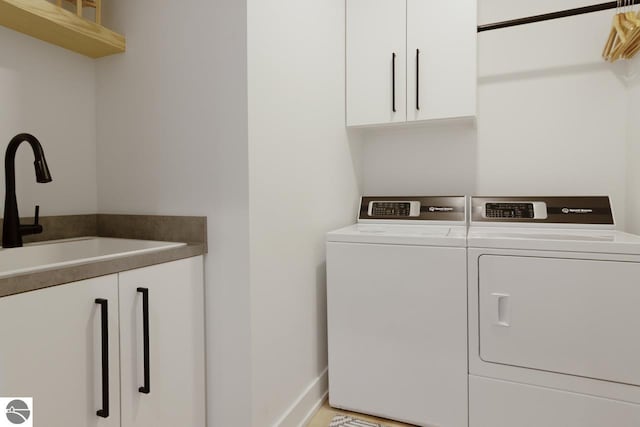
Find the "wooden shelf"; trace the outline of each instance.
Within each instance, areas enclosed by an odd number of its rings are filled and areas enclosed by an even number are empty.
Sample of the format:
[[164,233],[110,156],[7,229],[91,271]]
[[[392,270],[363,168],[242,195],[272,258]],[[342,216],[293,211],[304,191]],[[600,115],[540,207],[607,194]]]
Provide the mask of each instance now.
[[126,51],[125,37],[95,23],[82,18],[45,0],[0,0],[0,25],[4,26],[39,39],[93,58],[97,58]]

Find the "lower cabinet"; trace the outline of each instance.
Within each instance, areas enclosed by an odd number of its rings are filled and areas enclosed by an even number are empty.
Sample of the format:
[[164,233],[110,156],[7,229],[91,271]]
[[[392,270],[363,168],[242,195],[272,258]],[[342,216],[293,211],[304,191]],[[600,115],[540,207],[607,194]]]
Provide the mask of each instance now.
[[[32,425],[51,427],[173,427],[177,425],[200,427],[205,425],[203,278],[202,256],[186,259],[16,295],[0,298],[0,397],[33,397]],[[0,408],[0,417],[4,417],[5,408]]]
[[[147,426],[152,427],[205,426],[204,324],[203,309],[203,273],[202,262],[193,258],[125,272],[119,275],[120,314],[122,427]],[[148,318],[148,351],[145,353],[145,322]],[[148,363],[148,369],[145,376],[145,357]],[[143,309],[146,297],[148,310]]]
[[[0,298],[0,397],[33,397],[33,425],[51,427],[115,427],[120,425],[118,306],[118,275],[111,275],[41,290]],[[103,307],[95,302],[96,298],[107,301],[108,318],[108,365],[102,366],[102,337],[104,333],[101,322]],[[108,407],[103,407],[102,382],[103,368],[108,368]],[[108,409],[110,415],[106,418],[97,416],[97,410]],[[0,417],[5,418],[5,408],[1,407]],[[0,419],[0,425],[4,425],[7,419]]]

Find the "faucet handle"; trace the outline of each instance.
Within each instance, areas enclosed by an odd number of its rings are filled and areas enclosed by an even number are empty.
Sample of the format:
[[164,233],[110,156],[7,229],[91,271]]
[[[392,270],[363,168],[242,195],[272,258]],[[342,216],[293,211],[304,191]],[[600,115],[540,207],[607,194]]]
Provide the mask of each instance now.
[[19,232],[21,236],[24,235],[38,234],[43,232],[43,227],[39,223],[39,205],[35,205],[35,210],[34,223],[32,224],[23,225],[19,224]]

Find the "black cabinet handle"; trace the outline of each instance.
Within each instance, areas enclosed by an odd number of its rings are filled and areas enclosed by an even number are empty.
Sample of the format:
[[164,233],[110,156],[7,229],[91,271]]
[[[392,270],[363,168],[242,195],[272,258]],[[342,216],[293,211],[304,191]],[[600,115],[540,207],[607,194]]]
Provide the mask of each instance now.
[[150,392],[150,364],[149,341],[149,292],[148,288],[137,287],[137,292],[142,293],[143,299],[143,332],[144,362],[144,385],[138,389],[140,393],[149,394]]
[[419,90],[420,76],[420,50],[416,48],[416,110],[420,110]]
[[97,411],[97,416],[105,418],[109,417],[109,366],[108,321],[108,300],[99,298],[95,299],[95,303],[101,305],[101,341],[102,363],[102,409]]
[[392,110],[395,114],[396,110],[396,56],[397,56],[395,52],[393,52],[392,55]]

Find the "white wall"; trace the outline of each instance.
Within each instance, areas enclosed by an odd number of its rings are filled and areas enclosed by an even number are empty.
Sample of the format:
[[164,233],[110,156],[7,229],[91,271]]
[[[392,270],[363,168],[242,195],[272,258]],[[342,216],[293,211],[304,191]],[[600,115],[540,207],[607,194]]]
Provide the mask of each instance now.
[[344,125],[344,0],[248,0],[249,120],[252,332],[253,340],[253,426],[296,426],[326,389],[326,377],[322,375],[327,365],[326,342],[325,232],[353,222],[358,198],[358,146],[356,134],[348,135]]
[[627,231],[640,235],[640,122],[638,119],[640,116],[640,56],[636,56],[629,64],[629,101],[627,113],[628,117],[628,131],[627,162],[627,181],[626,185],[627,193],[627,208],[626,212],[627,220]]
[[[46,184],[36,184],[32,151],[28,144],[21,145],[17,155],[16,164],[18,205],[21,216],[32,216],[35,203],[41,205],[41,215],[50,215],[84,213],[95,213],[97,206],[96,186],[95,85],[95,66],[93,60],[0,26],[0,143],[0,154],[3,159],[7,145],[12,137],[21,132],[32,133],[41,141],[54,182]],[[0,173],[0,192],[4,195],[4,173]],[[3,195],[0,199],[0,218],[3,211],[4,199]]]
[[248,177],[246,56],[246,3],[234,0],[196,0],[185,6],[184,2],[148,0],[113,0],[106,4],[105,23],[127,35],[127,53],[99,60],[97,66],[99,211],[107,213],[131,213],[204,215],[208,217],[209,253],[206,257],[206,281],[208,426],[249,426],[251,422],[251,395],[249,262]]
[[[609,11],[577,17],[482,33],[479,37],[479,72],[477,137],[466,122],[403,130],[386,129],[367,131],[364,149],[364,189],[366,193],[385,194],[419,193],[426,194],[458,193],[494,195],[509,194],[563,195],[610,194],[614,202],[618,224],[624,227],[626,208],[626,124],[627,88],[625,82],[626,67],[622,64],[606,64],[600,56],[609,29],[613,12]],[[591,4],[589,0],[547,0],[541,1],[479,0],[479,23],[487,23]]]
[[365,142],[363,146],[363,170],[364,176],[363,193],[369,195],[445,195],[474,194],[476,186],[477,166],[477,131],[474,123],[470,119],[451,122],[439,122],[425,126],[393,127],[366,130],[364,134]]
[[[246,7],[234,0],[202,1],[191,7],[168,1],[158,8],[154,2],[117,0],[111,4],[104,22],[127,35],[127,53],[98,61],[97,87],[99,211],[111,212],[208,215],[210,251],[206,261],[209,426],[269,426],[281,419],[283,426],[297,424],[326,391],[326,346],[324,256],[324,232],[353,220],[358,194],[357,141],[357,135],[349,137],[344,127],[344,10],[342,1],[253,1]],[[304,396],[304,391],[315,381],[316,387]]]

